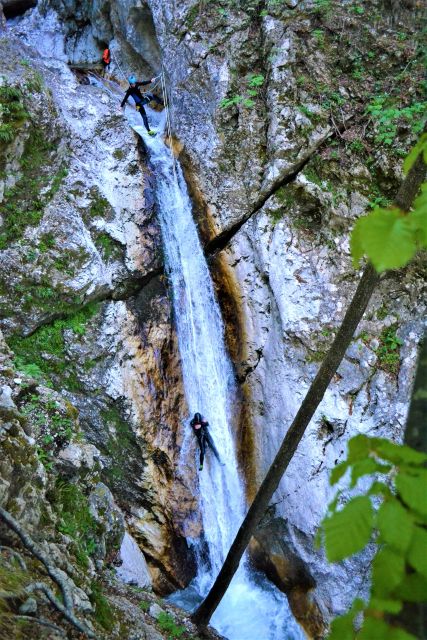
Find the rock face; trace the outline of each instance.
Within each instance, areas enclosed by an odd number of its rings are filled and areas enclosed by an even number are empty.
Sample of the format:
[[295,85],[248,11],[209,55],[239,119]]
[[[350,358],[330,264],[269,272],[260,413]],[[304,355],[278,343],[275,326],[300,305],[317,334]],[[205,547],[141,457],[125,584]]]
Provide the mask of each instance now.
[[[69,443],[60,451],[49,439],[59,436],[53,428],[43,449],[47,465],[60,464],[62,474],[73,481],[96,461],[102,480],[113,490],[116,501],[127,514],[127,522],[146,551],[156,589],[164,593],[185,585],[194,573],[194,563],[184,538],[190,519],[197,535],[198,524],[193,515],[196,502],[186,486],[174,481],[182,418],[185,408],[169,303],[161,266],[159,231],[153,208],[153,180],[135,136],[121,117],[116,116],[117,101],[100,87],[81,84],[61,60],[59,23],[52,14],[37,32],[38,18],[34,12],[15,27],[22,37],[28,31],[38,50],[36,35],[43,44],[39,53],[10,36],[1,42],[5,87],[19,87],[10,99],[22,109],[19,119],[10,122],[11,138],[4,147],[1,187],[3,213],[0,242],[2,328],[22,370],[58,390],[74,407],[87,443]],[[15,411],[6,387],[1,397],[4,410]],[[43,57],[51,36],[51,47],[59,52],[55,59]],[[29,418],[37,419],[32,409]]]
[[[16,135],[6,145],[1,175],[8,175],[1,191],[6,206],[14,208],[35,200],[33,192],[20,188],[41,172],[33,223],[2,230],[2,327],[22,366],[34,365],[77,407],[86,441],[99,451],[102,479],[126,513],[127,525],[145,553],[156,590],[167,591],[187,583],[194,569],[184,536],[198,536],[197,500],[174,474],[185,408],[176,343],[161,265],[159,233],[151,205],[151,176],[131,131],[115,113],[117,105],[113,97],[94,86],[80,85],[65,65],[96,64],[107,42],[113,53],[111,71],[120,82],[129,72],[148,77],[165,68],[176,146],[195,202],[195,213],[208,253],[215,251],[213,274],[227,324],[226,332],[244,402],[238,439],[249,499],[254,495],[337,329],[359,277],[350,260],[348,238],[352,223],[371,204],[385,204],[394,194],[401,176],[401,159],[417,132],[403,112],[385,129],[376,115],[389,94],[395,108],[419,114],[421,65],[414,48],[414,15],[402,7],[393,24],[381,2],[372,2],[376,23],[367,25],[365,10],[336,2],[205,3],[201,1],[133,0],[118,3],[45,0],[13,29],[21,44],[1,43],[9,84],[31,84],[30,118],[15,122]],[[364,582],[366,556],[331,567],[313,545],[313,536],[334,493],[328,484],[328,472],[345,456],[347,439],[359,432],[401,439],[419,340],[425,328],[425,265],[416,260],[410,268],[382,283],[274,498],[276,514],[287,522],[271,535],[258,534],[253,543],[254,559],[288,595],[296,616],[313,637],[321,635],[330,616],[344,611]],[[60,464],[87,465],[95,456],[92,449],[75,450],[68,442]],[[42,134],[41,158],[27,158],[34,145],[33,119],[39,123]],[[13,396],[6,389],[1,396],[5,411],[15,412]],[[36,83],[39,72],[51,92]]]

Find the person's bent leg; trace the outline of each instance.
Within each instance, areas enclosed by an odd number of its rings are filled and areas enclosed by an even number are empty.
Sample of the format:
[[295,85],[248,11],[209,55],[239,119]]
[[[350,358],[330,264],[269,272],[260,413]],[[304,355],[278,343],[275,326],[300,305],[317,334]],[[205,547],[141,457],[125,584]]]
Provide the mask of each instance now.
[[145,110],[143,106],[140,106],[139,109],[140,113],[144,123],[145,127],[148,132],[150,132],[150,129],[148,119]]
[[164,106],[164,102],[157,96],[153,94],[152,95],[152,100],[158,104],[162,106]]
[[220,462],[221,464],[221,460],[218,452],[211,436],[210,433],[207,433],[206,435],[206,439],[209,446],[213,452],[219,463]]
[[200,463],[199,470],[202,470],[204,461],[206,444],[205,445],[205,440],[202,436],[199,440],[200,454]]

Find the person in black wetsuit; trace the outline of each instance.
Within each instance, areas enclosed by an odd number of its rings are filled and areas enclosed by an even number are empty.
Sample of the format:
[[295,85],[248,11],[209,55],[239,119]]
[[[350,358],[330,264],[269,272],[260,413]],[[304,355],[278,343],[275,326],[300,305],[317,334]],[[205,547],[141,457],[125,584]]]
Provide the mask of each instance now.
[[190,422],[192,429],[198,440],[200,451],[200,463],[199,470],[203,470],[203,464],[207,445],[208,445],[221,465],[225,465],[221,461],[217,450],[210,434],[207,428],[209,424],[201,414],[197,412]]
[[129,97],[132,97],[136,105],[136,108],[140,113],[144,123],[145,127],[150,135],[156,135],[150,129],[148,120],[144,106],[145,105],[152,101],[164,106],[163,101],[152,93],[147,93],[143,95],[140,90],[139,87],[148,85],[154,82],[155,78],[145,81],[138,82],[134,76],[130,76],[128,79],[130,87],[127,90],[121,105],[123,109]]

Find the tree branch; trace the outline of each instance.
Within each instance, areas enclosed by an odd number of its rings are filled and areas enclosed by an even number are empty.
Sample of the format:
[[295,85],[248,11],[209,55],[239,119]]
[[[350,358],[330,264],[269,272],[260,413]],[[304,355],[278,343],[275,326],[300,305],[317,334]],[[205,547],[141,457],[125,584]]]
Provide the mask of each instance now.
[[82,633],[86,635],[90,638],[96,639],[95,635],[88,627],[78,620],[73,613],[59,602],[54,594],[48,586],[42,582],[37,582],[29,584],[24,590],[26,594],[36,591],[42,591],[57,610],[74,626]]
[[22,528],[12,515],[0,506],[0,518],[17,534],[25,548],[29,550],[45,567],[48,574],[56,584],[60,587],[65,607],[69,610],[73,610],[73,602],[70,590],[68,586],[65,582],[61,574],[55,566],[51,563],[49,559],[36,543],[32,539]]

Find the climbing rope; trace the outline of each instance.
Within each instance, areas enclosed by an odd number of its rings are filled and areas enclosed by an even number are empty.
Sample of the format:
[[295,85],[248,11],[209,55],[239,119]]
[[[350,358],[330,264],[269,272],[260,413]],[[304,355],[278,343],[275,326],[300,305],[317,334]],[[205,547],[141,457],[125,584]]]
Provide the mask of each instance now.
[[112,56],[120,72],[125,80],[126,80],[126,77],[115,55],[113,51],[111,51]]
[[[169,139],[169,147],[172,159],[173,172],[175,183],[178,184],[177,174],[175,165],[176,161],[173,150],[172,131],[170,115],[169,102],[165,78],[164,67],[162,63],[162,69],[160,74],[154,77],[155,82],[149,93],[152,93],[160,83],[162,91],[166,114],[166,123],[167,135]],[[126,80],[126,77],[113,51],[110,52],[123,78]]]
[[169,140],[169,146],[171,154],[173,171],[175,183],[178,184],[175,163],[175,158],[173,150],[172,136],[172,132],[170,116],[168,96],[167,91],[163,63],[162,66],[161,79],[163,99],[165,107],[166,115],[166,125],[167,133]]

